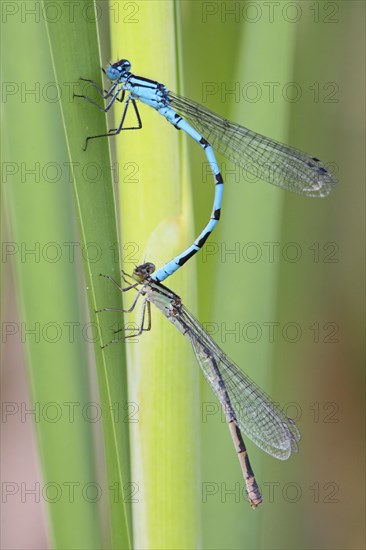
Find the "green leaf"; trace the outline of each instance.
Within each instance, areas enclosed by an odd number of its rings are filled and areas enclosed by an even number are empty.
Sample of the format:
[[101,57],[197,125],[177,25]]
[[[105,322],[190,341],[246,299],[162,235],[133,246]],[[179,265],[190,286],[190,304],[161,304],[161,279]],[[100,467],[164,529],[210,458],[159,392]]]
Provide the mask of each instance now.
[[[131,399],[139,404],[139,422],[131,428],[132,478],[141,488],[141,497],[134,507],[134,540],[137,548],[198,548],[200,543],[199,486],[199,369],[189,343],[171,326],[160,312],[152,310],[152,332],[143,334],[138,343],[130,343],[128,356],[131,376]],[[120,183],[121,232],[126,245],[125,270],[130,272],[133,265],[147,261],[154,262],[158,268],[189,246],[195,237],[188,159],[186,153],[186,137],[156,112],[139,102],[138,106],[143,123],[142,131],[124,132],[114,139],[119,166],[128,169]],[[181,23],[176,17],[174,2],[140,2],[133,5],[139,10],[117,21],[111,19],[113,62],[116,54],[131,61],[133,73],[162,82],[178,91],[179,74],[181,67],[179,60],[179,31]],[[195,261],[190,261],[166,282],[184,298],[185,303],[194,310],[196,306]],[[121,108],[117,104],[114,110],[116,126],[121,118]],[[135,323],[140,323],[140,310],[136,311]]]
[[[83,100],[74,100],[71,92],[81,89],[77,79],[83,74],[94,79],[100,79],[100,61],[94,5],[74,4],[74,12],[65,6],[45,1],[42,16],[24,26],[20,18],[11,18],[3,28],[5,41],[11,45],[13,36],[18,36],[16,49],[10,47],[3,68],[9,94],[4,117],[4,158],[8,172],[4,189],[16,276],[21,320],[26,328],[35,328],[37,335],[24,337],[33,404],[42,411],[51,402],[61,416],[53,422],[41,415],[36,424],[44,485],[53,484],[62,491],[62,497],[53,502],[47,499],[53,544],[57,548],[101,548],[104,535],[101,522],[99,502],[108,504],[111,530],[106,545],[116,548],[130,548],[130,516],[129,501],[131,492],[129,464],[127,380],[124,365],[123,346],[112,346],[103,353],[100,348],[100,331],[104,342],[111,339],[110,324],[122,322],[120,313],[96,317],[95,310],[108,306],[121,309],[121,293],[98,276],[101,272],[119,278],[119,255],[112,182],[107,139],[85,153],[81,150],[87,134],[105,132],[105,116],[95,116]],[[107,470],[106,483],[96,469],[92,427],[94,423],[87,417],[90,410],[99,412],[98,420],[102,419]],[[84,341],[94,342],[100,399],[96,406],[88,388],[92,362]],[[91,325],[85,323],[83,312],[84,298],[88,299]],[[74,211],[77,217],[80,238],[75,240],[73,223]],[[80,285],[80,258],[83,265],[84,283]],[[76,486],[74,499],[67,490],[74,482]],[[32,44],[32,59],[24,55]],[[49,43],[43,18],[48,22]],[[72,189],[75,208],[70,203]],[[61,120],[58,100],[61,96]]]

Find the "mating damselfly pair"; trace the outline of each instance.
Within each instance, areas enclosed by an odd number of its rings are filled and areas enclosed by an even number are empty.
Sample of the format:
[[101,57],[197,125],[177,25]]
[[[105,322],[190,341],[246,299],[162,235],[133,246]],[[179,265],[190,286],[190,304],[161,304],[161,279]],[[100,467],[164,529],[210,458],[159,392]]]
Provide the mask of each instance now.
[[[142,324],[137,334],[150,329],[150,304],[153,303],[190,342],[203,372],[222,406],[239,459],[243,473],[249,502],[254,509],[262,500],[248,457],[241,430],[264,451],[279,459],[287,459],[297,448],[300,434],[292,419],[288,418],[272,400],[229,359],[193,316],[183,305],[180,297],[161,283],[201,249],[220,219],[223,190],[223,180],[214,153],[214,149],[255,176],[281,188],[310,197],[326,197],[335,183],[332,174],[320,160],[298,150],[270,139],[220,117],[198,104],[168,90],[166,86],[158,82],[132,74],[130,61],[123,59],[109,66],[104,72],[111,82],[109,90],[104,91],[93,81],[81,78],[93,86],[107,103],[104,108],[85,95],[79,95],[106,113],[116,101],[125,103],[119,126],[102,135],[90,136],[86,139],[85,150],[91,139],[113,136],[124,130],[142,129],[142,124],[136,100],[152,107],[162,115],[177,129],[182,130],[203,148],[214,178],[215,190],[213,208],[209,222],[191,246],[155,272],[155,265],[148,263],[136,267],[133,273],[133,282],[123,289],[110,277],[106,276],[123,291],[136,289],[138,293],[129,311],[134,308],[140,296],[144,296]],[[137,117],[137,126],[124,127],[128,109],[131,104]],[[148,318],[148,325],[144,326],[146,314]],[[109,311],[109,307],[98,311]]]

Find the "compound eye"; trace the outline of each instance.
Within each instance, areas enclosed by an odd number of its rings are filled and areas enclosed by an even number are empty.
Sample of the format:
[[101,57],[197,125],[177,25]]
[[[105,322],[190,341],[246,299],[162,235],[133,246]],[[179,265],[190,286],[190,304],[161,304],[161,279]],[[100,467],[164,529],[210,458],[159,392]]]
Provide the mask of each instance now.
[[128,72],[131,68],[131,63],[127,60],[123,60],[121,68],[122,68],[124,72]]
[[107,76],[112,80],[116,80],[122,77],[129,71],[131,67],[131,63],[127,60],[126,59],[122,59],[114,63],[109,66],[106,72]]
[[146,271],[149,275],[153,273],[155,270],[155,265],[153,263],[149,262],[145,264],[145,267]]

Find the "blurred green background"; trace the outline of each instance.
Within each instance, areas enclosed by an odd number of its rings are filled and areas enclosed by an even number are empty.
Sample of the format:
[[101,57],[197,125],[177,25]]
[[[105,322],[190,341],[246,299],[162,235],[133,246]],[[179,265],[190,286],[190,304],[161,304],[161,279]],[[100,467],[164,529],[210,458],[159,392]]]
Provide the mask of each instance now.
[[[232,359],[288,410],[298,423],[302,436],[299,454],[281,463],[248,444],[251,461],[263,493],[263,505],[254,513],[244,501],[240,471],[226,426],[205,381],[200,377],[199,422],[199,468],[196,499],[198,504],[193,547],[212,549],[276,548],[364,548],[364,244],[365,54],[364,3],[356,1],[326,2],[154,2],[99,2],[97,11],[103,62],[121,57],[131,58],[133,72],[173,87],[158,59],[155,65],[139,46],[146,29],[167,49],[176,49],[179,92],[252,129],[316,155],[333,166],[339,184],[327,199],[317,200],[291,195],[243,174],[225,159],[219,158],[226,184],[222,220],[203,252],[183,268],[198,286],[183,292],[173,278],[169,282]],[[48,245],[81,242],[76,223],[77,202],[73,204],[68,152],[58,98],[51,95],[55,79],[42,2],[2,3],[2,135],[3,208],[2,315],[3,319],[2,384],[3,413],[2,474],[7,497],[3,505],[2,548],[74,547],[83,548],[120,547],[110,535],[108,499],[104,498],[56,507],[44,498],[21,501],[21,482],[30,487],[42,479],[52,481],[64,449],[69,471],[64,474],[83,483],[97,478],[103,488],[106,484],[100,422],[90,422],[62,423],[45,422],[47,430],[38,429],[38,447],[31,423],[20,416],[21,403],[64,401],[99,402],[92,348],[81,331],[71,344],[62,337],[60,347],[25,345],[20,323],[76,321],[81,328],[88,320],[86,301],[89,288],[85,282],[79,244],[73,261],[68,254],[50,261]],[[187,142],[188,158],[196,233],[205,224],[211,208],[212,185],[200,148]],[[97,78],[99,61],[95,47],[84,43],[81,36],[69,82],[81,75]],[[174,131],[142,105],[143,131],[156,121],[156,142],[150,144],[150,153],[162,164],[168,151],[159,146],[159,133]],[[122,256],[128,271],[130,250],[141,261],[152,259],[143,257],[149,234],[131,250],[132,226]],[[78,44],[78,17],[92,23],[87,3],[76,3],[70,30]],[[151,203],[144,204],[142,181],[137,178],[138,201],[127,206],[141,218],[148,217]],[[157,27],[150,13],[167,9],[175,13],[168,27]],[[119,271],[112,252],[102,265],[95,261],[93,273]],[[126,36],[126,52],[110,50],[110,31]],[[146,524],[146,518],[135,505],[131,506],[135,533]],[[131,172],[123,159],[127,171],[115,186],[122,197]],[[83,111],[91,125],[103,115],[91,108]],[[43,449],[57,448],[51,470]],[[68,85],[62,81],[62,100],[72,105]],[[49,26],[59,24],[57,10],[49,14]],[[33,256],[22,254],[22,246],[36,249]],[[94,131],[81,126],[80,137]],[[25,173],[34,164],[35,177]],[[154,174],[144,185],[154,186]],[[54,164],[63,167],[58,178]],[[52,389],[46,376],[53,375]],[[162,539],[158,548],[168,548]],[[65,16],[65,4],[58,4]],[[90,185],[90,195],[98,192]]]

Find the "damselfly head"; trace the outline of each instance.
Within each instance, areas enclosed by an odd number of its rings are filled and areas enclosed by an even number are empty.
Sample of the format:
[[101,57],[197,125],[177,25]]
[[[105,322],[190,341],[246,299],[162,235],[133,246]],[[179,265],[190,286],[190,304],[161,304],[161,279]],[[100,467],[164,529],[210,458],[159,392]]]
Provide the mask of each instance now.
[[128,73],[131,68],[131,64],[128,60],[124,59],[122,59],[111,65],[110,64],[106,71],[106,74],[109,79],[113,81],[113,80],[117,80],[122,77],[127,73]]
[[149,278],[149,277],[155,270],[155,266],[152,262],[148,262],[138,266],[136,266],[133,272],[132,276],[137,282],[142,283]]

